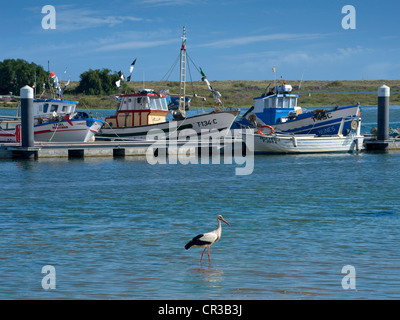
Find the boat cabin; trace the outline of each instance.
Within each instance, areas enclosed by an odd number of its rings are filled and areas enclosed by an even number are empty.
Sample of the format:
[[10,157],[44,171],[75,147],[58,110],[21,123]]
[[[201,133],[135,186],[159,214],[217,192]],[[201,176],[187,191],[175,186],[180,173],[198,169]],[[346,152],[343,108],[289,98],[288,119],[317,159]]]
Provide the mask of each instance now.
[[79,103],[75,101],[61,100],[56,100],[52,99],[50,100],[34,100],[34,117],[42,117],[44,118],[55,113],[58,115],[72,114],[71,113],[75,112],[76,107]]
[[168,113],[167,97],[163,94],[159,94],[152,90],[144,89],[135,94],[126,94],[120,96],[120,104],[115,116],[107,117],[105,122],[112,127],[133,127],[154,124],[166,121],[166,117]]
[[262,119],[265,123],[274,124],[287,121],[291,116],[295,116],[301,113],[301,108],[297,106],[298,95],[291,93],[293,86],[284,84],[283,85],[275,87],[275,92],[271,92],[260,97],[254,98],[254,114],[255,112],[259,118],[262,113]]

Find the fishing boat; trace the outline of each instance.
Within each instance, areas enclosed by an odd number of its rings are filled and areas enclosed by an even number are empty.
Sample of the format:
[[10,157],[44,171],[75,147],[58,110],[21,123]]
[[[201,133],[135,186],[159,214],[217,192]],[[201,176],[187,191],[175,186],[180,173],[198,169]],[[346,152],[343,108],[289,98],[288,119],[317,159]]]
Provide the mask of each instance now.
[[[33,104],[34,128],[34,140],[38,142],[86,142],[93,141],[95,136],[104,124],[103,120],[98,119],[91,117],[87,112],[75,111],[79,102],[60,99],[46,99],[48,100],[34,99]],[[21,118],[17,116],[15,117],[2,117],[0,120],[0,142],[19,142],[21,138]]]
[[15,142],[16,140],[16,134],[17,126],[20,125],[21,121],[19,117],[0,116],[0,142]]
[[[254,141],[254,145],[253,149],[254,153],[281,154],[323,153],[334,152],[353,152],[362,151],[364,138],[360,133],[360,120],[354,120],[352,124],[352,128],[351,132],[345,135],[342,134],[340,129],[339,134],[335,135],[322,135],[322,136],[307,134],[296,134],[275,133],[272,127],[265,125],[257,129],[256,133],[244,133],[244,135],[249,134],[253,135]],[[244,137],[248,141],[248,137]],[[341,128],[343,127],[343,120]]]
[[264,125],[269,125],[273,127],[276,132],[294,134],[298,135],[303,134],[320,135],[337,135],[340,128],[344,132],[350,132],[352,121],[360,117],[360,108],[359,104],[349,106],[328,108],[323,108],[305,112],[297,104],[298,95],[292,93],[292,86],[287,84],[283,81],[283,85],[275,86],[273,89],[259,97],[254,98],[254,105],[231,127],[234,129],[249,127],[256,127]]
[[[235,119],[240,112],[239,110],[223,110],[220,108],[215,108],[213,112],[192,116],[187,116],[186,111],[187,104],[186,85],[186,67],[187,63],[186,42],[186,30],[184,26],[183,31],[183,40],[180,52],[180,90],[177,110],[171,110],[172,120],[167,121],[167,116],[169,112],[168,103],[170,97],[162,93],[159,93],[151,89],[143,89],[131,94],[123,94],[119,95],[119,105],[116,114],[105,119],[105,125],[101,130],[98,136],[102,138],[114,140],[143,140],[149,137],[148,134],[156,130],[160,130],[165,133],[167,140],[170,134],[174,134],[179,139],[186,139],[188,136],[195,135],[202,138],[206,138],[212,136],[223,136],[229,133],[229,131]],[[186,129],[190,129],[181,135],[179,134]]]

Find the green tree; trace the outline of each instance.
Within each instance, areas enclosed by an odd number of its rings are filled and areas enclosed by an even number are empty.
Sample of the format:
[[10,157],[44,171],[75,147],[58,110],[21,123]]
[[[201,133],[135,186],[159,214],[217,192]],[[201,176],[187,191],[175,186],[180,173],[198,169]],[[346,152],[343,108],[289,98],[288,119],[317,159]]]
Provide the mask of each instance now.
[[35,86],[35,73],[36,75],[36,92],[39,93],[43,90],[42,84],[46,82],[48,78],[48,74],[43,68],[43,67],[34,63],[30,63],[22,59],[6,59],[0,63],[0,94],[7,94],[11,92],[16,95],[19,95],[20,90],[24,85]]
[[90,69],[84,72],[80,76],[80,82],[76,90],[78,93],[82,93],[92,95],[111,94],[117,92],[117,89],[115,83],[119,78],[119,75],[115,72],[111,74],[111,70],[107,69],[98,69],[94,70]]

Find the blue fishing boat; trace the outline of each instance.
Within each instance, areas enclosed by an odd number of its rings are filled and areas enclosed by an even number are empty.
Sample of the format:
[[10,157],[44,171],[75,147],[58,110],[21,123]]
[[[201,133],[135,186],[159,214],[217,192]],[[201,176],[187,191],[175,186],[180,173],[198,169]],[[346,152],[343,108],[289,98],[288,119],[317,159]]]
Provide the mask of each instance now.
[[333,135],[338,134],[339,130],[345,135],[351,131],[359,123],[357,120],[360,116],[360,108],[359,104],[349,106],[328,108],[323,108],[305,112],[297,104],[298,95],[292,93],[292,86],[284,83],[278,86],[259,97],[254,98],[254,105],[239,119],[233,124],[232,129],[236,129],[252,127],[270,126],[271,131],[294,134],[311,134],[320,136],[325,135]]

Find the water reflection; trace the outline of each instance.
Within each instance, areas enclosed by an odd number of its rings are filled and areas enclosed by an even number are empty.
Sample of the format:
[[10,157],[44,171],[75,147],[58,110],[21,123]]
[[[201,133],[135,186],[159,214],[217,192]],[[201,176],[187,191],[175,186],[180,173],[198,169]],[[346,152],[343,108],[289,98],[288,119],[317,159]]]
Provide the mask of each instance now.
[[219,287],[218,283],[222,283],[223,281],[223,270],[216,268],[211,264],[208,265],[203,267],[195,268],[191,270],[194,274],[196,278],[200,278],[202,283],[208,283],[210,288],[211,287]]

